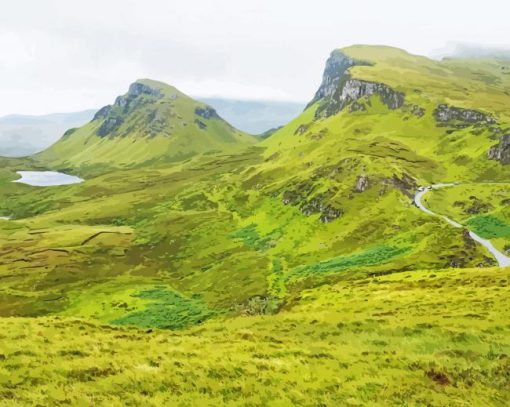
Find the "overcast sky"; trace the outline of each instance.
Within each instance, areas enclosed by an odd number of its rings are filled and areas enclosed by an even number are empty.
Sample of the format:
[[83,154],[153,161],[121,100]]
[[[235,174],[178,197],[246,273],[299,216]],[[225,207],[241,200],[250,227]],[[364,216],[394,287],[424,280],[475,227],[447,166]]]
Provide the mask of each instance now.
[[117,94],[123,94],[134,79],[147,77],[164,81],[193,96],[219,96],[248,99],[309,100],[320,82],[324,63],[332,49],[357,43],[396,45],[418,54],[430,55],[450,42],[459,42],[508,46],[510,41],[510,3],[506,0],[430,0],[418,2],[407,0],[348,0],[258,0],[254,1],[232,0],[145,0],[141,1],[121,0],[16,0],[3,2],[0,17],[0,115],[13,113],[34,114],[95,108],[112,102]]

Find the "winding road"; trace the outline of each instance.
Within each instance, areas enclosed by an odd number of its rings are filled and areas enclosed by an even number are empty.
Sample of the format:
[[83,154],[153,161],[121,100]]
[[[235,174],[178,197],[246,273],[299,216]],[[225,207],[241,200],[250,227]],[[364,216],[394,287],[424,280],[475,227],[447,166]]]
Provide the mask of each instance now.
[[[421,201],[422,197],[431,190],[460,185],[455,183],[447,183],[445,184],[437,184],[426,187],[420,187],[416,193],[414,199],[414,201],[417,207],[424,212],[430,215],[440,217],[453,226],[457,228],[461,228],[465,227],[444,215],[440,215],[426,208]],[[510,258],[495,248],[489,240],[484,239],[469,229],[469,235],[472,239],[486,248],[494,256],[500,267],[510,267]]]

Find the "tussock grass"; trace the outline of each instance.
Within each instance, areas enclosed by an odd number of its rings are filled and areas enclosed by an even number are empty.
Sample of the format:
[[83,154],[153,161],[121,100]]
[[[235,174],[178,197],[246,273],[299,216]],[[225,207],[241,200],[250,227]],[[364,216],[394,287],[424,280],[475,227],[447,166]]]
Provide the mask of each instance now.
[[416,271],[323,286],[305,291],[277,315],[244,317],[206,322],[194,328],[177,332],[105,326],[80,320],[49,317],[37,318],[0,318],[0,392],[3,405],[153,405],[305,405],[416,405],[445,406],[483,405],[506,406],[510,401],[510,376],[509,273],[505,269]]

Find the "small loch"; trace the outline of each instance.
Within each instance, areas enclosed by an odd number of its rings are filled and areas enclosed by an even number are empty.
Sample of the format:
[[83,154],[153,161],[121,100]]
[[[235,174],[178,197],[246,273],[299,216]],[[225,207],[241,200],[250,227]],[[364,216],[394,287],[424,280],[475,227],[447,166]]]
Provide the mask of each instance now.
[[54,171],[17,171],[21,178],[12,182],[25,184],[33,186],[42,187],[57,186],[64,185],[68,185],[75,184],[83,182],[83,179],[78,177]]

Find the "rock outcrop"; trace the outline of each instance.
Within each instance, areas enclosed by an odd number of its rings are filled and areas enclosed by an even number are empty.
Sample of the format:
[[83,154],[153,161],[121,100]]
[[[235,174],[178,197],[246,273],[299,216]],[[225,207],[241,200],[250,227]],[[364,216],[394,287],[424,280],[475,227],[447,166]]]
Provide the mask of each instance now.
[[207,128],[207,126],[203,121],[196,119],[195,119],[194,123],[201,129],[203,130]]
[[104,137],[118,129],[124,122],[123,118],[119,117],[107,117],[98,129],[96,134],[100,137]]
[[320,99],[332,97],[340,86],[342,80],[344,80],[347,70],[352,67],[358,65],[366,65],[368,64],[347,57],[344,53],[339,50],[335,50],[331,54],[326,63],[325,70],[323,74],[323,80],[312,101],[309,105],[311,105]]
[[510,134],[505,134],[507,135],[502,136],[498,144],[494,146],[492,146],[488,152],[488,157],[490,160],[494,160],[498,161],[502,164],[507,165],[505,164],[510,164]]
[[326,206],[326,207],[322,209],[320,217],[320,222],[325,223],[329,223],[334,220],[338,218],[343,214],[342,210],[335,208],[331,206]]
[[195,114],[205,119],[219,118],[218,114],[217,113],[213,108],[209,106],[204,106],[206,107],[197,107],[195,110]]
[[348,72],[349,68],[356,66],[371,65],[366,62],[352,59],[339,50],[335,50],[327,60],[322,82],[312,101],[308,106],[320,101],[321,103],[316,113],[317,117],[323,116],[328,117],[338,113],[347,106],[351,106],[350,111],[353,112],[366,110],[365,104],[358,101],[368,101],[368,98],[374,95],[379,95],[383,104],[384,104],[390,109],[396,109],[404,106],[404,94],[396,91],[384,84],[356,79],[351,77]]
[[449,106],[445,104],[440,104],[434,111],[434,116],[439,124],[452,124],[456,122],[462,124],[468,125],[481,124],[495,124],[496,120],[488,114],[475,110],[459,108],[460,107]]
[[139,82],[134,82],[136,83],[131,84],[128,91],[127,95],[130,96],[134,96],[134,97],[142,95],[147,95],[157,97],[161,97],[162,95],[160,90]]
[[303,191],[299,192],[288,190],[283,193],[283,197],[282,201],[284,205],[290,205],[294,206],[298,205],[300,210],[303,215],[308,216],[315,214],[319,214],[319,220],[323,223],[328,223],[340,217],[343,213],[342,209],[338,208],[326,203],[331,197],[327,194],[318,194],[311,199],[307,199],[307,195],[312,191]]
[[364,192],[368,187],[369,185],[369,180],[367,176],[358,176],[356,182],[355,188],[354,191],[358,193]]
[[339,89],[329,99],[325,99],[323,103],[318,109],[316,115],[321,116],[329,117],[336,114],[345,108],[346,106],[353,105],[352,111],[359,111],[364,109],[358,101],[363,100],[367,101],[372,96],[379,95],[381,102],[391,110],[401,108],[404,104],[405,97],[404,93],[398,92],[384,84],[355,79],[346,79],[341,85]]
[[365,110],[365,106],[359,103],[360,100],[365,100],[374,95],[379,95],[383,104],[392,110],[402,107],[404,103],[404,94],[396,91],[383,84],[359,80],[353,79],[349,79],[344,84],[336,98],[334,96],[331,100],[318,110],[318,114],[328,117],[339,112],[349,105],[353,106],[352,111],[358,111]]
[[121,127],[124,122],[124,116],[128,114],[134,108],[143,102],[140,97],[147,97],[151,99],[159,99],[163,97],[162,92],[158,89],[139,82],[136,82],[130,85],[128,92],[124,95],[117,97],[113,105],[108,105],[100,109],[93,117],[93,121],[99,120],[103,120],[103,122],[96,133],[99,137],[104,137],[113,133]]

